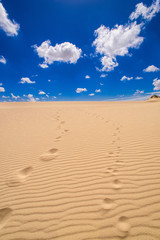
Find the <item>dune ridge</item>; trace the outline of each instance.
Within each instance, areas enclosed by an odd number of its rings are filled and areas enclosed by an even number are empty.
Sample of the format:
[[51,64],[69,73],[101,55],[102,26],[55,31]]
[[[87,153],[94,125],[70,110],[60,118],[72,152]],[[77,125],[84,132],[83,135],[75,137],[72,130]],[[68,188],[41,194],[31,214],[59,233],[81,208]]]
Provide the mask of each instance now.
[[140,102],[63,102],[57,103],[0,103],[1,134],[0,143],[1,148],[0,155],[1,162],[0,175],[0,240],[67,240],[71,239],[78,240],[96,240],[103,239],[118,240],[122,239],[129,240],[160,240],[160,234],[160,123],[160,103]]

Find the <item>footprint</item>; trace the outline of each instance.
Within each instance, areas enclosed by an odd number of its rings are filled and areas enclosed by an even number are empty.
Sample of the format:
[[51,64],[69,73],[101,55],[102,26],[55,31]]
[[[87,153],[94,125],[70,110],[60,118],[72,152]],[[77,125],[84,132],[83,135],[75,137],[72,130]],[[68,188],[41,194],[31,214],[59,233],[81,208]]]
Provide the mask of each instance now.
[[29,167],[25,168],[21,170],[7,182],[7,185],[10,187],[15,187],[20,185],[24,182],[26,181],[26,180],[30,175],[33,169],[32,167]]
[[33,169],[31,168],[33,167],[27,167],[27,168],[20,170],[18,174],[19,179],[23,179],[23,180],[27,178],[31,173]]
[[53,148],[49,150],[48,153],[43,154],[40,156],[40,160],[45,161],[50,161],[56,158],[57,156],[57,154],[55,154],[59,151],[57,150],[59,149]]
[[113,174],[116,175],[117,175],[118,171],[119,170],[114,169],[116,170],[113,170]]
[[128,221],[128,218],[124,216],[123,216],[121,217],[120,217],[116,226],[119,231],[121,232],[121,236],[124,237],[126,237],[128,234],[131,227]]
[[62,137],[60,136],[58,137],[56,137],[55,142],[59,142],[60,141]]
[[102,205],[105,210],[109,210],[115,207],[116,205],[113,200],[109,198],[106,198],[103,200],[103,204]]
[[121,182],[117,179],[115,180],[114,180],[113,184],[115,189],[120,189],[121,187]]
[[112,173],[113,171],[113,169],[112,168],[108,168],[106,172],[108,173]]
[[109,152],[109,155],[113,155],[113,152]]
[[0,209],[0,229],[1,229],[6,225],[10,218],[12,214],[12,209],[8,208],[2,208],[4,209]]
[[114,153],[113,152],[109,152],[108,155],[108,157],[112,157]]
[[56,137],[57,140],[60,140],[61,138],[61,136]]
[[61,121],[61,124],[64,124],[65,122],[66,121]]

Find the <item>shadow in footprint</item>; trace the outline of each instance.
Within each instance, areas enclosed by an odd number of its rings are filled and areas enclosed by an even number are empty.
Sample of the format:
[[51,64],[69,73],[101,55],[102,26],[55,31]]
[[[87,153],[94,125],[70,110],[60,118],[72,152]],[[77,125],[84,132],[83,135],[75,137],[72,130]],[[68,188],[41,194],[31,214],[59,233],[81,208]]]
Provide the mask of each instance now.
[[0,229],[1,229],[6,225],[10,218],[12,214],[12,209],[8,208],[2,208],[4,209],[0,209]]
[[69,130],[67,129],[65,129],[64,132],[69,132]]
[[7,183],[8,186],[11,187],[15,187],[20,185],[27,180],[27,179],[30,175],[33,169],[32,167],[29,167],[25,168],[16,173],[15,176],[12,177]]
[[48,152],[52,154],[56,153],[58,150],[59,149],[53,148],[48,151]]

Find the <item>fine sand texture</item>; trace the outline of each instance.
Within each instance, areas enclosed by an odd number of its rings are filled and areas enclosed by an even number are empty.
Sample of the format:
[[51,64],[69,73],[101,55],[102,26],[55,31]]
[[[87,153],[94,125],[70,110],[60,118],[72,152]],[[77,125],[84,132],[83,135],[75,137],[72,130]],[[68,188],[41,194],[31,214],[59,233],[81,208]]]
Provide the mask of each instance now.
[[143,102],[76,102],[10,103],[0,103],[0,240],[124,240],[160,240],[160,101],[147,101]]

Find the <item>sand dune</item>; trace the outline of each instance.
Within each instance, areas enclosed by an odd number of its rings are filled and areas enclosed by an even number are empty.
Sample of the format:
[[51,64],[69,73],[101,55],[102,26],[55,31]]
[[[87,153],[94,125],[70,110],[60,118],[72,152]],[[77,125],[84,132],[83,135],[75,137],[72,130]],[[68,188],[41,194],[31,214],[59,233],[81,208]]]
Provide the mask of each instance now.
[[0,157],[1,161],[0,176],[0,240],[90,240],[117,240],[121,239],[130,240],[160,240],[160,234],[160,123],[160,101],[148,102],[89,102],[33,103],[0,103],[0,121],[1,125],[0,134]]

